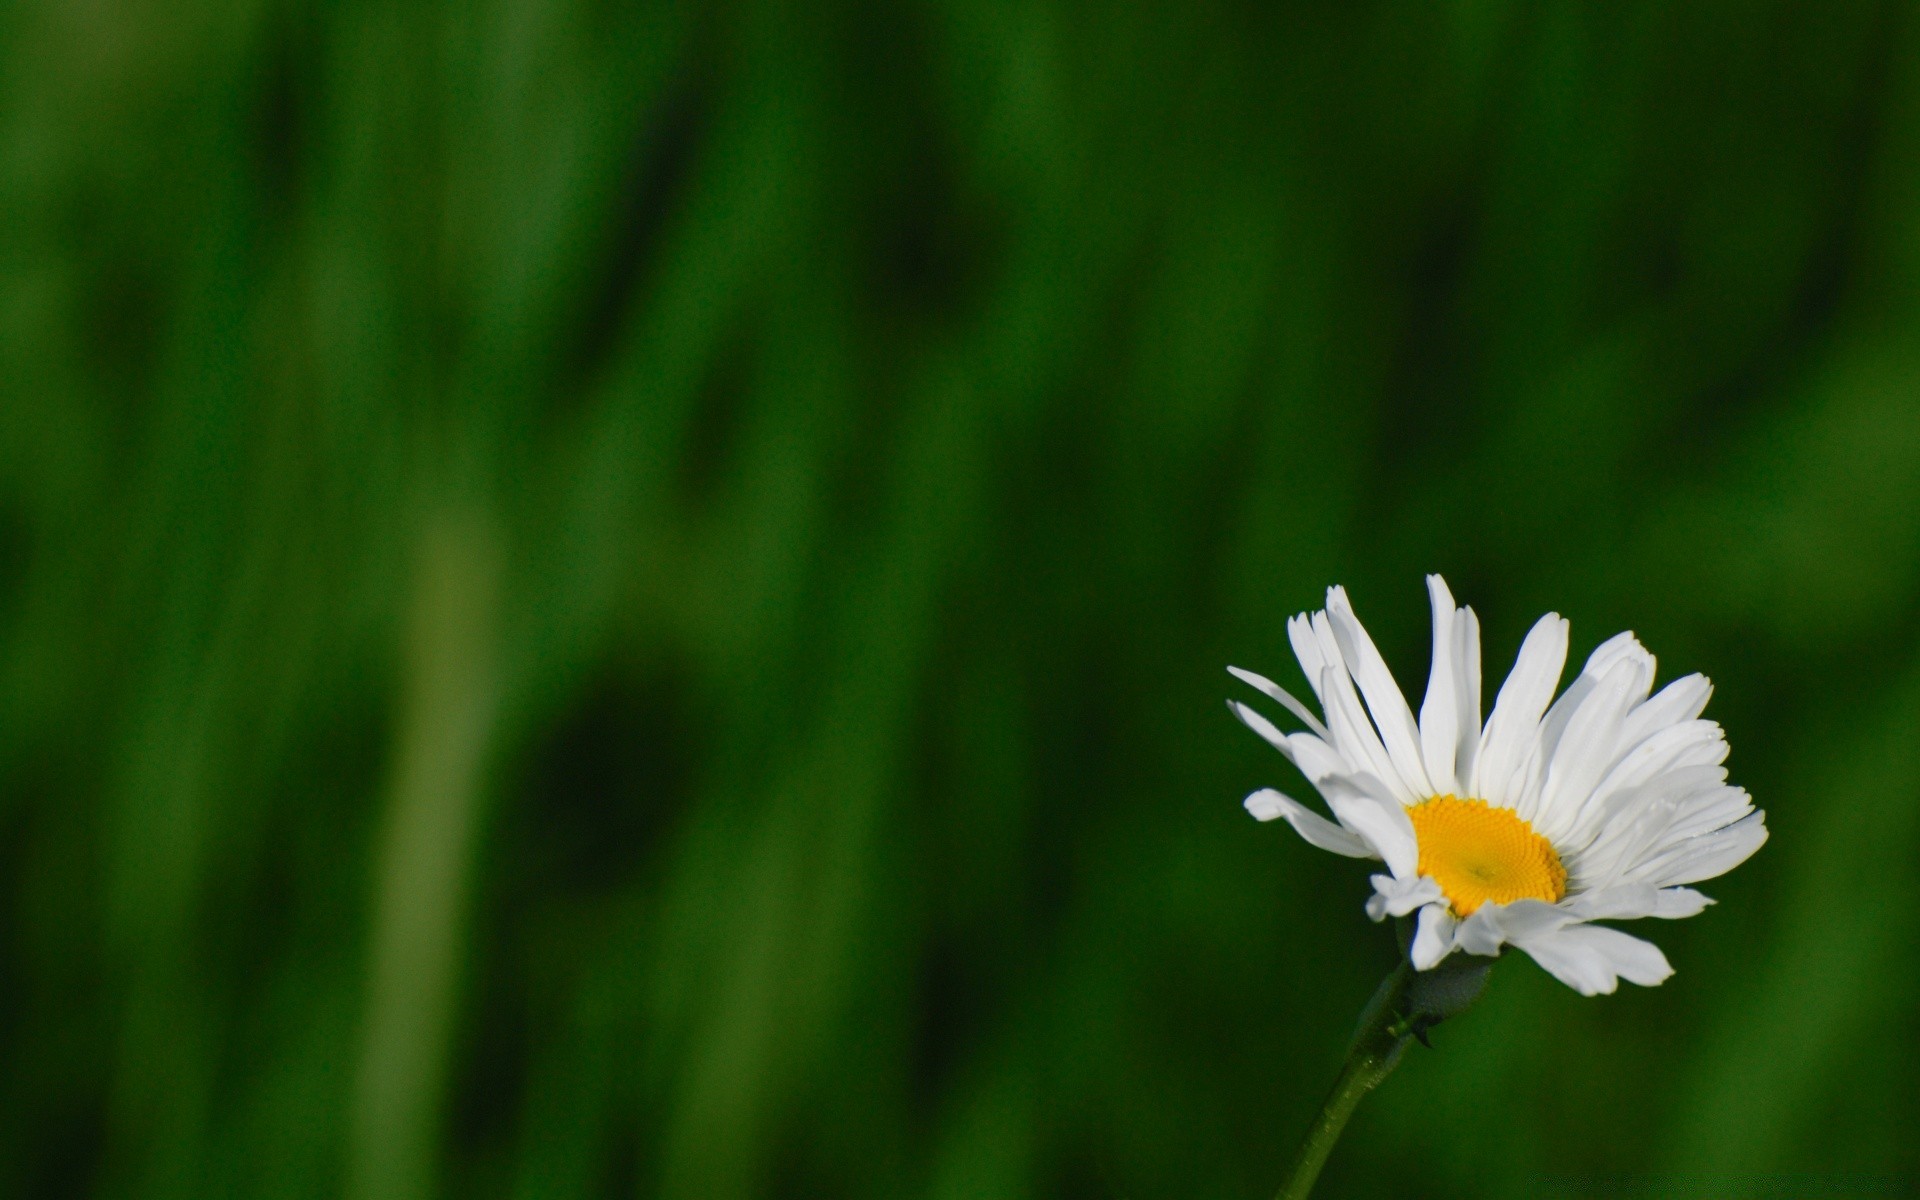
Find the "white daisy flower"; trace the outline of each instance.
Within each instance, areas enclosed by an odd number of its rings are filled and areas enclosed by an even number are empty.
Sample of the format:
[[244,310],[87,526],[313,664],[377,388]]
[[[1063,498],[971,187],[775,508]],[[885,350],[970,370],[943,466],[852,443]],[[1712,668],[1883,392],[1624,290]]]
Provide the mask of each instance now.
[[1694,916],[1712,901],[1685,885],[1721,875],[1749,857],[1768,837],[1763,818],[1743,789],[1726,784],[1727,743],[1718,724],[1700,718],[1712,688],[1696,673],[1651,692],[1656,660],[1627,632],[1600,644],[1572,684],[1554,700],[1568,648],[1568,621],[1550,612],[1530,630],[1483,726],[1478,622],[1471,608],[1457,608],[1442,578],[1431,575],[1434,658],[1418,721],[1340,587],[1329,589],[1326,610],[1289,619],[1288,635],[1325,719],[1269,679],[1235,667],[1230,672],[1288,709],[1308,730],[1288,735],[1248,706],[1229,700],[1231,711],[1296,765],[1327,802],[1333,821],[1271,788],[1252,793],[1244,805],[1260,821],[1284,817],[1308,843],[1339,854],[1385,861],[1366,907],[1373,920],[1419,912],[1409,955],[1415,969],[1428,970],[1456,950],[1489,957],[1511,943],[1582,994],[1611,993],[1620,977],[1641,985],[1660,984],[1673,970],[1656,945],[1591,921]]

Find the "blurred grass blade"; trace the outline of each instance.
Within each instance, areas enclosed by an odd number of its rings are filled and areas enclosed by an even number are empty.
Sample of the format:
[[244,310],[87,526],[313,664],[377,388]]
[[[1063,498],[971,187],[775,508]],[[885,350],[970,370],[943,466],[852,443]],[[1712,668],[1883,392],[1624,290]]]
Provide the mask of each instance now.
[[356,1200],[403,1200],[431,1195],[450,1031],[461,967],[474,844],[499,700],[496,633],[500,549],[483,513],[470,508],[433,513],[424,521],[405,646],[406,691],[399,724],[391,790],[374,857],[374,885],[365,1013],[350,1131],[348,1194]]

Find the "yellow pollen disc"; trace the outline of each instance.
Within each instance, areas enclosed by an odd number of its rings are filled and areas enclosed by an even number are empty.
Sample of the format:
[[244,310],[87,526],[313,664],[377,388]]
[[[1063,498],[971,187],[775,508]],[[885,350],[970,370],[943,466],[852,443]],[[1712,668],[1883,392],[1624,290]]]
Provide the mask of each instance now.
[[1436,879],[1456,916],[1468,916],[1484,903],[1509,903],[1523,898],[1557,903],[1565,894],[1567,873],[1551,844],[1511,810],[1490,806],[1485,801],[1444,795],[1423,802],[1407,810],[1418,841],[1418,872]]

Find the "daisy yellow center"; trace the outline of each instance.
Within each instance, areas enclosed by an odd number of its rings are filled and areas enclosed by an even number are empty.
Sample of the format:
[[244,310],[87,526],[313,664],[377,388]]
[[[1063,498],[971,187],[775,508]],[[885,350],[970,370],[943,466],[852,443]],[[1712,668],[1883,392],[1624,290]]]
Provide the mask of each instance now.
[[1485,801],[1446,795],[1429,799],[1407,810],[1418,841],[1418,872],[1436,880],[1456,915],[1468,916],[1484,903],[1508,903],[1525,898],[1557,903],[1565,894],[1567,873],[1552,845],[1513,811],[1488,805]]

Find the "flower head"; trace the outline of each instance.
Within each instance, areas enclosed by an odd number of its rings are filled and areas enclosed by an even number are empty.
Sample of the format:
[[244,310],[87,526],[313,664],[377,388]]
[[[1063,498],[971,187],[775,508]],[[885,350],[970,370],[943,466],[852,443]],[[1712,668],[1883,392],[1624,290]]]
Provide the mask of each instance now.
[[1611,993],[1620,977],[1644,986],[1661,983],[1673,970],[1655,945],[1593,921],[1694,916],[1712,901],[1685,885],[1721,875],[1748,858],[1767,838],[1763,817],[1744,790],[1726,783],[1727,744],[1718,724],[1700,718],[1712,688],[1696,673],[1652,691],[1655,660],[1629,632],[1600,644],[1575,680],[1555,699],[1568,648],[1568,622],[1551,612],[1533,626],[1483,725],[1478,622],[1471,608],[1457,608],[1442,578],[1431,575],[1434,657],[1418,720],[1339,586],[1329,590],[1326,609],[1290,618],[1287,631],[1322,716],[1262,675],[1228,668],[1305,723],[1307,731],[1287,734],[1249,706],[1229,700],[1231,711],[1296,765],[1327,802],[1332,821],[1271,788],[1252,793],[1244,805],[1259,820],[1285,819],[1311,844],[1340,854],[1385,861],[1366,906],[1372,919],[1419,913],[1409,954],[1415,968],[1427,970],[1456,950],[1490,957],[1511,943],[1582,994]]

